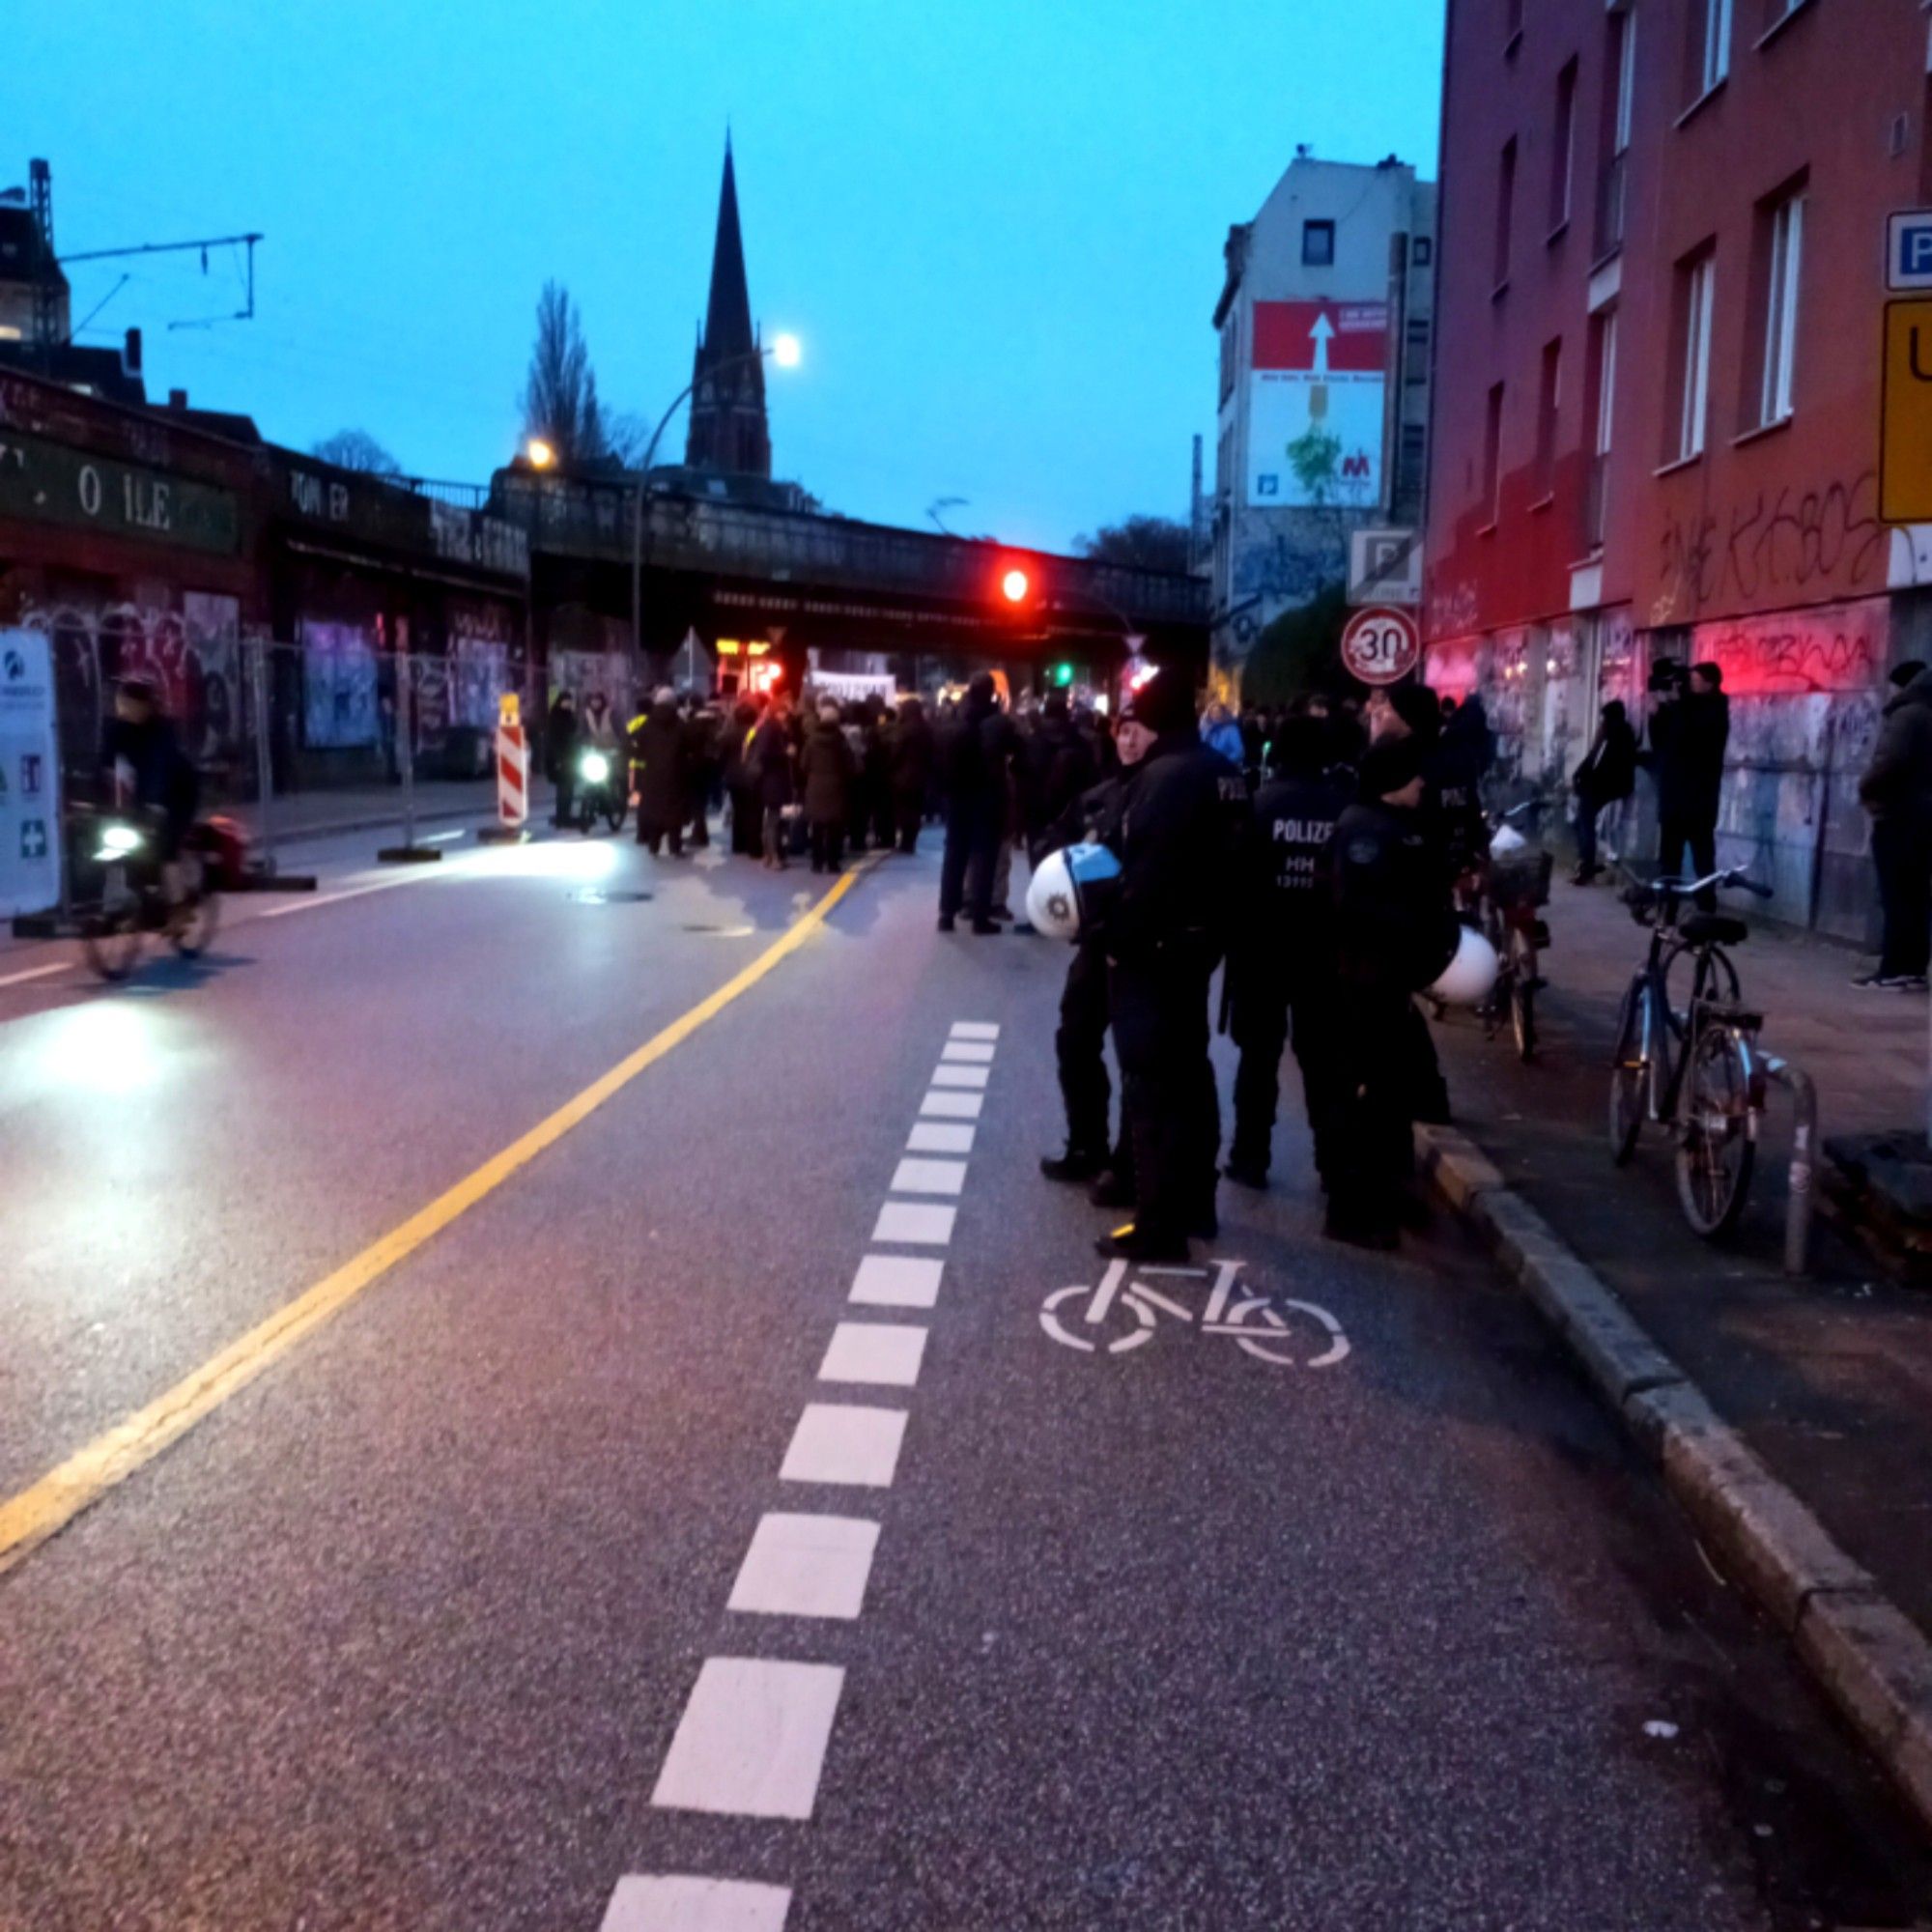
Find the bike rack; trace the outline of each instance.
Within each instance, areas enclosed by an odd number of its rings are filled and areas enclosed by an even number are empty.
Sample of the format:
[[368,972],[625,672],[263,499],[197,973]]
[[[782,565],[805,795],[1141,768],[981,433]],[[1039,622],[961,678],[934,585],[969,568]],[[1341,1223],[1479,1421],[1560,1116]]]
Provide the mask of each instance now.
[[1784,1243],[1784,1271],[1792,1276],[1808,1273],[1811,1227],[1814,1209],[1814,1152],[1817,1143],[1817,1096],[1815,1085],[1808,1075],[1780,1057],[1767,1054],[1760,1058],[1765,1078],[1790,1092],[1794,1106],[1794,1137],[1788,1175],[1788,1197]]

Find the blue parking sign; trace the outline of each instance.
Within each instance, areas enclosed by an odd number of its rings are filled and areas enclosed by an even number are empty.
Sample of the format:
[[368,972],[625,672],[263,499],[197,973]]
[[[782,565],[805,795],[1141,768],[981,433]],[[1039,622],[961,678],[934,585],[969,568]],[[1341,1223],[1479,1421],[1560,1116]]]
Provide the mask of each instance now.
[[1889,291],[1932,290],[1932,211],[1912,211],[1892,213],[1888,220],[1887,282]]

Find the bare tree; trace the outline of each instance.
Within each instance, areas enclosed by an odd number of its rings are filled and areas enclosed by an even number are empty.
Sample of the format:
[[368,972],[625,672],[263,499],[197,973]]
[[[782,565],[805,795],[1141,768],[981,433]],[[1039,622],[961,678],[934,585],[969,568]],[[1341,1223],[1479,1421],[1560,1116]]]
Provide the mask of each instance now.
[[400,470],[399,463],[386,448],[368,432],[355,428],[346,428],[311,444],[311,455],[342,469],[364,472],[393,474]]
[[607,453],[606,428],[577,307],[562,284],[553,280],[545,283],[537,308],[537,333],[521,406],[526,436],[546,440],[563,465],[589,462]]
[[1137,514],[1074,540],[1075,553],[1097,561],[1177,573],[1185,573],[1190,565],[1191,535],[1185,523],[1162,517]]

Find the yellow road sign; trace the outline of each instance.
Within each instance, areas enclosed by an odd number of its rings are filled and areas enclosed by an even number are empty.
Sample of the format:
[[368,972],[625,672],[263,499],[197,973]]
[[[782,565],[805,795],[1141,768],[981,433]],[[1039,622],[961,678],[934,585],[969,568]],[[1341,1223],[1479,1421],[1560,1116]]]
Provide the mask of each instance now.
[[1886,306],[1881,458],[1880,515],[1883,521],[1897,523],[1932,522],[1932,298],[1890,301]]

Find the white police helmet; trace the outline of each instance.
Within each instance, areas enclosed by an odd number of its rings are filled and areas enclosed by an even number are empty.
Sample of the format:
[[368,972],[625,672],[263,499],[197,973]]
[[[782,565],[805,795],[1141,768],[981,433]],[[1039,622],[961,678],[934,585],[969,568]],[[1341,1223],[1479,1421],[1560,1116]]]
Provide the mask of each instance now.
[[1046,855],[1034,869],[1026,896],[1027,915],[1036,929],[1051,937],[1072,942],[1094,926],[1109,886],[1120,879],[1121,867],[1114,854],[1104,845],[1085,841]]
[[1460,926],[1455,954],[1436,980],[1426,990],[1429,995],[1449,1005],[1475,1006],[1486,998],[1495,983],[1498,968],[1497,954],[1488,939],[1473,927]]

